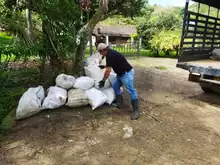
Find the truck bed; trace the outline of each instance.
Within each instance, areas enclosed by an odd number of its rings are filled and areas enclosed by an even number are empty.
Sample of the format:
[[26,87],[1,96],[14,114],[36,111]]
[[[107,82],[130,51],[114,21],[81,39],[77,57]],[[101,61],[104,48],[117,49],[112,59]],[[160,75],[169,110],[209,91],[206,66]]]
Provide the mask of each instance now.
[[195,65],[203,67],[210,67],[218,69],[220,69],[220,61],[214,60],[198,60],[200,61],[195,61],[187,62],[188,65]]
[[177,67],[187,70],[191,73],[196,73],[200,74],[216,76],[220,76],[220,61],[214,60],[198,60],[200,61],[183,62],[181,62],[177,63]]

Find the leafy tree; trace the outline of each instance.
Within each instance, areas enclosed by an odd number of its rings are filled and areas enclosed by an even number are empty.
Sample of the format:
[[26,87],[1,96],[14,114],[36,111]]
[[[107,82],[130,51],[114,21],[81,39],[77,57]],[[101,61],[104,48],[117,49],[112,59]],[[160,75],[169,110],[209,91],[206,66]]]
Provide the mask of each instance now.
[[[99,1],[95,0],[92,1],[92,9],[88,12],[82,12],[82,20],[81,17],[81,12],[79,6],[78,1],[68,0],[28,0],[18,1],[21,3],[16,3],[16,0],[6,0],[6,6],[12,11],[28,9],[40,18],[42,28],[41,32],[42,36],[38,40],[43,46],[43,50],[38,51],[41,57],[49,57],[52,67],[54,71],[62,71],[63,66],[62,61],[67,55],[72,57],[73,61],[73,70],[78,72],[81,67],[80,66],[81,62],[84,57],[85,48],[88,42],[89,37],[96,24],[112,15],[119,14],[133,18],[141,13],[141,8],[145,6],[146,1],[144,0],[102,0]],[[79,46],[77,43],[77,38],[79,39]]]
[[159,51],[163,51],[166,52],[167,55],[169,55],[171,51],[176,51],[176,56],[178,55],[179,45],[180,44],[181,32],[180,30],[173,31],[169,30],[164,30],[160,32],[155,34],[150,42],[151,43],[151,47],[157,51],[157,56],[159,55]]
[[173,29],[173,30],[182,28],[181,27],[182,17],[180,13],[181,8],[166,8],[156,7],[152,13],[152,11],[151,8],[146,9],[151,11],[151,12],[147,12],[152,14],[147,15],[149,16],[149,18],[144,20],[142,18],[138,25],[138,33],[142,35],[143,37],[143,43],[145,47],[150,47],[150,43],[149,43],[152,38],[152,36],[159,32],[163,30],[169,30]]

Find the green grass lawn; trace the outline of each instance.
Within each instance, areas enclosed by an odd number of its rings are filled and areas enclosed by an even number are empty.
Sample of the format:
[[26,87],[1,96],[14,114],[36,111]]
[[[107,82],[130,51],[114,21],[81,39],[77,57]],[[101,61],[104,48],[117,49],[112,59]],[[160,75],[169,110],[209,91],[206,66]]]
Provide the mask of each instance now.
[[8,36],[6,33],[2,32],[0,32],[0,46],[7,45],[11,44],[12,40],[12,36]]

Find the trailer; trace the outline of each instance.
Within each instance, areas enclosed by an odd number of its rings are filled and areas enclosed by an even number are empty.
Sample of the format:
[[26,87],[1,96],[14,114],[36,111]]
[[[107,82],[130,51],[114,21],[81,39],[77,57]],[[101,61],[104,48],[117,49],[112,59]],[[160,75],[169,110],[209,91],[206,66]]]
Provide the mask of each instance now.
[[[220,93],[220,61],[211,59],[212,54],[213,50],[217,50],[220,49],[220,21],[219,14],[220,4],[220,0],[192,0],[197,9],[192,11],[189,6],[190,2],[189,0],[186,0],[185,8],[184,13],[182,34],[180,46],[180,56],[177,63],[176,67],[189,71],[189,78],[188,80],[192,82],[199,83],[201,87],[204,92],[216,92]],[[203,5],[207,5],[208,10],[207,13],[202,13],[200,7]],[[212,13],[212,15],[209,14]]]

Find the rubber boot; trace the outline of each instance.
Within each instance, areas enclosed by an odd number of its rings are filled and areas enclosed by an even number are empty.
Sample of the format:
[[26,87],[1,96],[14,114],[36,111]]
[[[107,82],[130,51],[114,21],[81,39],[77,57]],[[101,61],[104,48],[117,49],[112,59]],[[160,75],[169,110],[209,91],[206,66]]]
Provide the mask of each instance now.
[[133,99],[131,103],[132,103],[133,110],[131,118],[131,120],[137,120],[140,116],[139,103],[138,99],[134,100]]
[[122,95],[116,95],[116,99],[112,104],[112,106],[117,107],[115,108],[121,109],[123,104],[123,99]]

